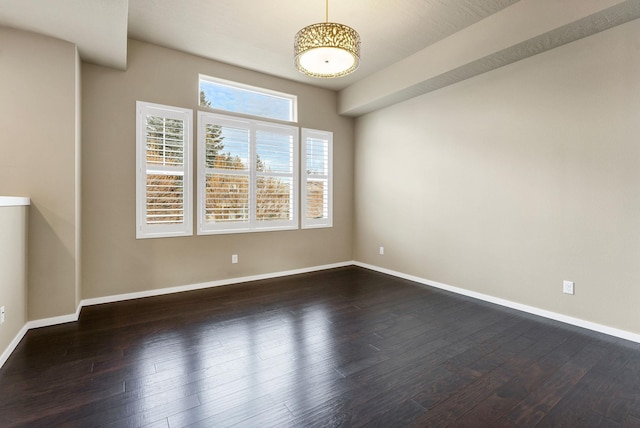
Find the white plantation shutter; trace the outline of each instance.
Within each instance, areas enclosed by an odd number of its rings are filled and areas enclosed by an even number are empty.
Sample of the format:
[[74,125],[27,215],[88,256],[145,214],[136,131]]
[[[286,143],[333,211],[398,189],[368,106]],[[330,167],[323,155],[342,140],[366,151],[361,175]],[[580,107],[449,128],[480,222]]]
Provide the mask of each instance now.
[[288,127],[283,127],[260,125],[256,131],[256,220],[261,223],[261,227],[274,227],[279,224],[286,226],[295,220],[297,225],[297,210],[295,210],[297,187],[294,181],[294,170],[297,171],[297,152],[294,145],[295,136]]
[[249,182],[250,178],[250,134],[244,121],[218,118],[216,121],[199,116],[199,134],[198,149],[200,185],[199,200],[199,224],[209,229],[229,231],[248,227],[250,218],[249,214],[250,204]]
[[333,144],[333,136],[332,132],[308,129],[302,128],[302,161],[303,165],[302,182],[302,228],[332,227],[332,199],[333,183],[332,176]]
[[297,210],[297,180],[298,166],[297,153],[298,147],[297,128],[203,112],[198,113],[198,234],[232,233],[256,231],[293,229],[298,227]]
[[137,154],[136,158],[137,170],[136,190],[137,208],[137,223],[136,238],[145,238],[192,235],[192,221],[190,172],[192,111],[185,109],[141,102],[136,102],[137,116],[136,134]]

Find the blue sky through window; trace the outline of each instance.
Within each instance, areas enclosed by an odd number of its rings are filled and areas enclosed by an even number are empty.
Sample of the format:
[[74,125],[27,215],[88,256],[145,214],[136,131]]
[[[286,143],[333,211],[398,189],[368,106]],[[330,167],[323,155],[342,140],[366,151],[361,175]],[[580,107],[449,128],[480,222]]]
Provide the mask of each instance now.
[[292,99],[284,97],[237,87],[226,85],[216,82],[200,79],[200,90],[204,92],[206,98],[211,104],[211,108],[240,113],[272,119],[286,121],[293,121],[294,117],[293,110],[294,104]]
[[[214,78],[200,75],[199,86],[211,108],[227,111],[283,121],[296,121],[296,107],[295,96]],[[293,167],[293,157],[291,136],[286,133],[259,131],[256,136],[256,150],[257,154],[264,165],[264,171],[290,173]],[[243,164],[248,166],[247,152],[248,146],[244,146],[246,136],[240,138],[232,129],[223,127],[222,137],[224,146],[222,152],[237,156],[242,160]]]

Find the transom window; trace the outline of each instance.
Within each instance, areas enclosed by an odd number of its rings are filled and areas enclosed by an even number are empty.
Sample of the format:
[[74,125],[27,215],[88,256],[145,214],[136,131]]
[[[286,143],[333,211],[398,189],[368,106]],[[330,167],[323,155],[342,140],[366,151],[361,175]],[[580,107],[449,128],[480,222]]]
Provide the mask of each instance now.
[[297,122],[297,97],[292,95],[215,78],[210,76],[200,75],[199,80],[200,106],[205,107],[281,121]]

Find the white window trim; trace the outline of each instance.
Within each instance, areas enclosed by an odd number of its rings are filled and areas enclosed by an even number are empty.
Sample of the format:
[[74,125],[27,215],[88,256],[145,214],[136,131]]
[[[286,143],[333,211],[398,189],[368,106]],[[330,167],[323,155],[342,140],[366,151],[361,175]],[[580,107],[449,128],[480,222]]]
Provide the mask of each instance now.
[[[333,133],[329,131],[302,128],[301,133],[301,163],[302,177],[300,182],[301,192],[301,229],[322,228],[328,228],[333,226]],[[306,218],[307,206],[307,188],[306,183],[309,178],[315,178],[326,179],[328,184],[327,218],[313,219]],[[311,138],[316,139],[327,140],[328,144],[328,155],[327,176],[322,176],[315,175],[312,177],[307,174],[306,162],[307,160],[307,140]]]
[[[209,107],[213,110],[224,111],[231,114],[238,114],[258,118],[264,120],[271,120],[281,122],[287,122],[296,123],[298,119],[297,96],[290,94],[253,86],[236,82],[201,74],[199,74],[198,85],[198,105],[200,105],[200,81],[205,81],[224,86],[271,96],[285,99],[291,101],[291,117],[287,120],[278,119],[264,116],[259,116],[246,113],[227,110],[221,110],[214,107]],[[204,106],[199,107],[206,108]]]
[[[197,193],[198,219],[197,235],[242,233],[287,230],[299,229],[299,202],[298,198],[299,190],[299,145],[298,128],[294,126],[276,124],[255,120],[234,117],[220,114],[198,111],[198,136],[197,140],[198,174],[198,189]],[[228,223],[206,223],[206,176],[207,172],[206,161],[206,126],[211,123],[248,129],[250,134],[249,157],[249,202],[250,210],[248,222]],[[256,180],[258,175],[290,177],[292,181],[291,220],[275,221],[257,221],[256,216]],[[291,174],[268,173],[256,171],[256,132],[260,130],[285,130],[293,137],[293,170]],[[235,173],[225,169],[225,173]]]
[[[136,105],[136,239],[187,236],[193,235],[192,168],[192,124],[193,110],[138,101]],[[149,115],[165,117],[184,121],[183,168],[169,167],[152,167],[157,170],[178,172],[183,174],[184,198],[183,202],[184,212],[184,222],[180,224],[164,225],[146,223],[146,183],[148,171],[146,161],[146,118]]]

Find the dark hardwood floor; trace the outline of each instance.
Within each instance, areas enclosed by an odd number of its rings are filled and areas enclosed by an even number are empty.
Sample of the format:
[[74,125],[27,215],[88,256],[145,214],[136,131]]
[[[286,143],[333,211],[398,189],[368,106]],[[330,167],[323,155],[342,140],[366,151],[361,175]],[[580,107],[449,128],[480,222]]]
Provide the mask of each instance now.
[[204,427],[338,427],[342,426],[417,427],[516,427],[640,427],[640,345],[437,290],[356,267],[349,267],[285,278],[83,308],[79,322],[29,331],[0,372],[0,426],[54,427],[58,426],[165,427],[199,426]]

